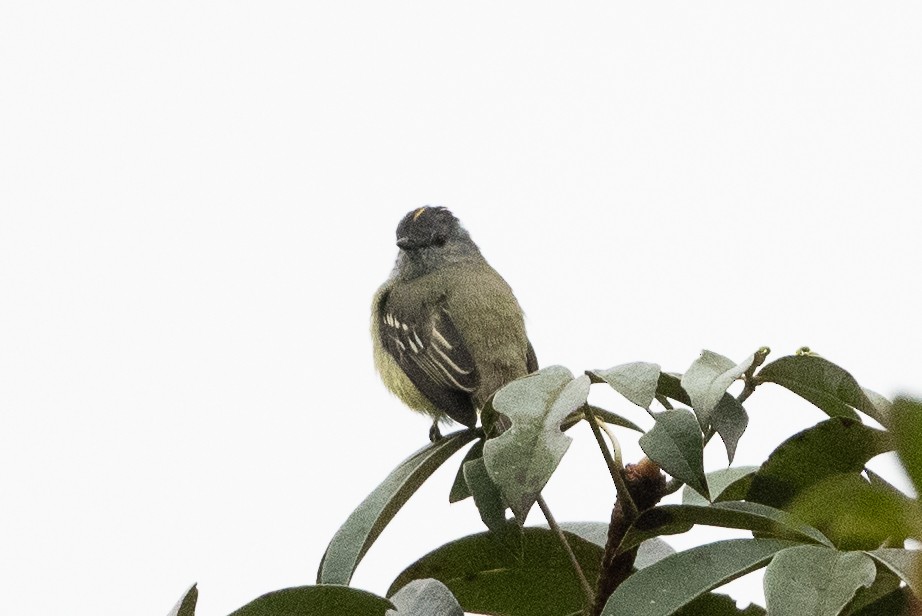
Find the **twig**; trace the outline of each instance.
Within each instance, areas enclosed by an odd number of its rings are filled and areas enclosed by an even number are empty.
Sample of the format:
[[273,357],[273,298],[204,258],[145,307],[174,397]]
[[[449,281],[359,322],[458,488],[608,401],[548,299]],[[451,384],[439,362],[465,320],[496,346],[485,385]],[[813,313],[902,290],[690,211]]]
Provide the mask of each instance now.
[[604,441],[600,429],[601,423],[589,407],[585,407],[585,411],[587,420],[599,446],[607,465],[616,488],[617,498],[621,501],[626,518],[631,522],[638,516],[638,510],[627,488],[622,474],[623,466],[619,445],[614,436],[606,429],[607,434],[612,442],[615,458],[612,455]]
[[744,383],[744,387],[736,400],[742,404],[755,390],[760,381],[754,378],[754,374],[757,368],[762,365],[770,352],[769,347],[763,346],[754,355],[753,362],[742,376]]
[[556,521],[542,495],[538,494],[537,503],[547,521],[549,526],[557,535],[570,560],[586,598],[587,602],[587,606],[591,606],[595,598],[595,594],[587,580],[583,571],[573,551],[562,530]]
[[[667,410],[673,410],[674,408],[673,406],[666,396],[661,394],[656,394],[655,399]],[[648,408],[647,410],[648,413],[652,414]]]

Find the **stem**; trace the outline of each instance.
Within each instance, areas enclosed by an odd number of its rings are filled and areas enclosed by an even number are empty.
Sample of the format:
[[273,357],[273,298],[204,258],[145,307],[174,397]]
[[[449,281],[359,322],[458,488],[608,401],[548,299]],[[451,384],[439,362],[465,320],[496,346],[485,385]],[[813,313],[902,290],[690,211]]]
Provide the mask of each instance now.
[[755,390],[759,382],[754,376],[756,369],[762,365],[770,352],[769,347],[763,346],[754,355],[753,362],[743,375],[744,384],[744,388],[737,398],[737,401],[742,404]]
[[588,607],[594,603],[595,596],[594,592],[588,582],[577,559],[562,530],[556,521],[542,495],[538,494],[537,502],[548,523],[549,527],[555,532],[570,560],[586,598]]
[[746,380],[744,388],[737,398],[737,401],[742,404],[755,390],[756,385],[750,380]]
[[[673,406],[666,396],[660,394],[656,394],[655,399],[660,402],[661,405],[667,410],[673,410],[674,408]],[[651,411],[647,408],[647,412],[652,415]]]
[[622,474],[623,467],[619,444],[613,435],[605,429],[612,443],[616,458],[614,458],[605,443],[600,430],[601,423],[588,406],[585,410],[587,419],[605,460],[616,488],[617,498],[621,501],[625,516],[630,523],[638,516],[638,510],[628,490]]

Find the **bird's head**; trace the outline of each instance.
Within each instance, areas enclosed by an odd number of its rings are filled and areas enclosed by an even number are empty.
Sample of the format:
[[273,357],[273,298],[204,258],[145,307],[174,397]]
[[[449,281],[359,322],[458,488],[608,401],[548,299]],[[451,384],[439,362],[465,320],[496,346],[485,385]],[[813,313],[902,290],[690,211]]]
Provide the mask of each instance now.
[[402,219],[397,228],[396,233],[398,247],[405,251],[412,251],[432,247],[442,247],[451,239],[460,239],[462,235],[467,235],[461,226],[459,221],[447,208],[426,206],[411,211]]
[[413,210],[406,214],[397,226],[396,235],[396,243],[400,250],[399,260],[404,262],[408,269],[402,273],[412,277],[449,262],[481,257],[479,251],[457,218],[445,207],[424,206]]

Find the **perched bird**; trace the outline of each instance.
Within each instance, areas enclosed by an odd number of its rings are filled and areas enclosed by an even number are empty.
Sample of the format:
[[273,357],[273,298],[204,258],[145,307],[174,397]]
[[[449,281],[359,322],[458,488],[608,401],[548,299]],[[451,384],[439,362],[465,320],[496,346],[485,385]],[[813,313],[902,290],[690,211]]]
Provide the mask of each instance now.
[[430,440],[440,439],[438,424],[450,419],[469,427],[476,425],[478,411],[495,391],[512,380],[537,370],[537,359],[526,334],[523,313],[508,284],[487,262],[456,217],[445,207],[424,207],[408,212],[396,229],[398,255],[391,275],[375,294],[372,307],[372,331],[375,365],[385,385],[412,409],[433,417]]

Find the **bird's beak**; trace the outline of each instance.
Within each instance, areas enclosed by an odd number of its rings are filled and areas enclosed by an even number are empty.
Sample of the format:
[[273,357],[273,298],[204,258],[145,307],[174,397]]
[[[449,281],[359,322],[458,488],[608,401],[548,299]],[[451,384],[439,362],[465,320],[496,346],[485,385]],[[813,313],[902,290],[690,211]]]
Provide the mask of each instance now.
[[409,237],[404,236],[397,239],[396,244],[399,248],[406,250],[406,249],[410,249],[414,247],[414,243],[412,241]]

